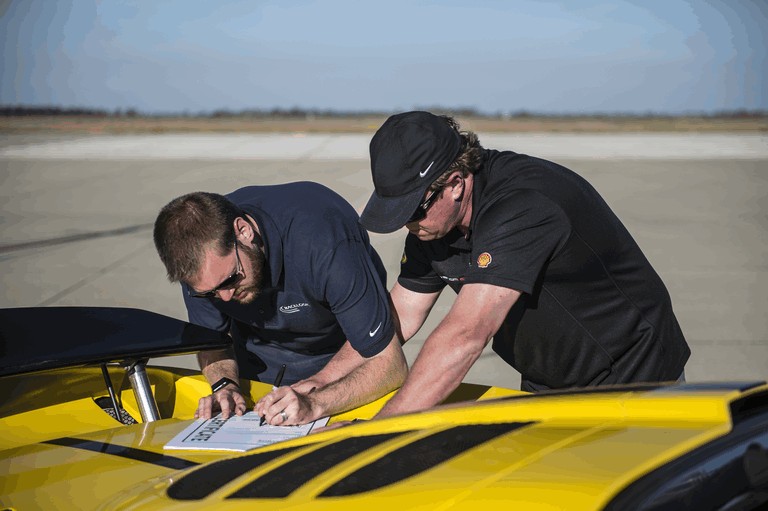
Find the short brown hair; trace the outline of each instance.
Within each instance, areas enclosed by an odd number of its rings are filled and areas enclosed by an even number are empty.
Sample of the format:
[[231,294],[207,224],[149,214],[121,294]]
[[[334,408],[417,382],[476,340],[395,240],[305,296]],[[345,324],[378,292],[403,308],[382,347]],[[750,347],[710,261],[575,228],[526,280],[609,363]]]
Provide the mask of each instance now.
[[442,175],[433,182],[429,189],[433,191],[443,188],[446,184],[449,176],[456,171],[460,171],[463,177],[476,173],[482,165],[484,154],[484,149],[480,144],[478,136],[473,131],[461,131],[459,124],[452,116],[440,116],[461,136],[461,147],[458,155],[454,161]]
[[188,281],[195,277],[203,262],[206,248],[213,246],[222,257],[230,252],[235,242],[234,220],[244,214],[238,207],[222,195],[206,192],[194,192],[176,198],[161,209],[154,225],[154,242],[159,255],[166,268],[169,282]]

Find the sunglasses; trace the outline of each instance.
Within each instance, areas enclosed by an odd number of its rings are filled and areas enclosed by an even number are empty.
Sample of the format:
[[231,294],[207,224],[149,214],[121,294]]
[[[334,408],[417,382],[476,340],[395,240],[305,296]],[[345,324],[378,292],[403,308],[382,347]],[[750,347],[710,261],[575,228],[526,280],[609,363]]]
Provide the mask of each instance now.
[[431,192],[418,206],[415,212],[411,216],[406,223],[410,223],[419,221],[426,217],[427,212],[437,198],[438,193],[442,191],[442,187],[438,189]]
[[234,246],[236,257],[237,266],[236,267],[236,271],[223,280],[218,286],[211,290],[202,292],[197,292],[192,290],[188,290],[189,296],[196,298],[210,298],[215,297],[218,292],[223,290],[230,289],[236,286],[245,276],[239,256],[237,241],[235,241]]

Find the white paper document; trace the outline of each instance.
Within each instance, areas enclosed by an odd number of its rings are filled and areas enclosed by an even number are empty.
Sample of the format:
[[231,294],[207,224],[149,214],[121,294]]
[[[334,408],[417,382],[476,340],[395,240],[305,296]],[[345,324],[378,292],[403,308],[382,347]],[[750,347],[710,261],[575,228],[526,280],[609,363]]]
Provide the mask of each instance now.
[[252,411],[240,416],[233,416],[228,419],[222,419],[220,414],[210,419],[197,419],[165,445],[164,449],[246,451],[274,443],[307,435],[315,428],[319,428],[326,425],[329,419],[325,417],[304,425],[296,426],[274,426],[266,424],[260,427],[260,416]]

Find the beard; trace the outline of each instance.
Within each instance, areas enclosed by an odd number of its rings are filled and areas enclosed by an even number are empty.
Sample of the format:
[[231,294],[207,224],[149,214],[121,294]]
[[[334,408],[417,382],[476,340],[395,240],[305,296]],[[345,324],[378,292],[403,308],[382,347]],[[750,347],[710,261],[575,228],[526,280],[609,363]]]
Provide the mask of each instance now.
[[241,246],[241,253],[244,257],[243,266],[247,271],[246,275],[250,274],[250,278],[246,278],[247,284],[236,288],[233,295],[233,299],[239,303],[244,304],[252,303],[260,294],[263,288],[264,278],[264,271],[266,264],[266,258],[264,252],[258,247],[252,248]]

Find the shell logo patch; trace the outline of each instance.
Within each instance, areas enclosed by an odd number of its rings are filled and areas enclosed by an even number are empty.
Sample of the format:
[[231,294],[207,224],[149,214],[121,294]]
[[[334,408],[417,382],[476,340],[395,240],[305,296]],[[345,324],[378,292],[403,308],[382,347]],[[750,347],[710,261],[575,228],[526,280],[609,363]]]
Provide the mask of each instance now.
[[477,264],[479,268],[486,268],[491,264],[492,260],[492,256],[488,252],[484,252],[479,255],[477,260]]
[[405,252],[403,252],[400,263],[401,263],[401,265],[406,263],[407,261],[407,257]]

